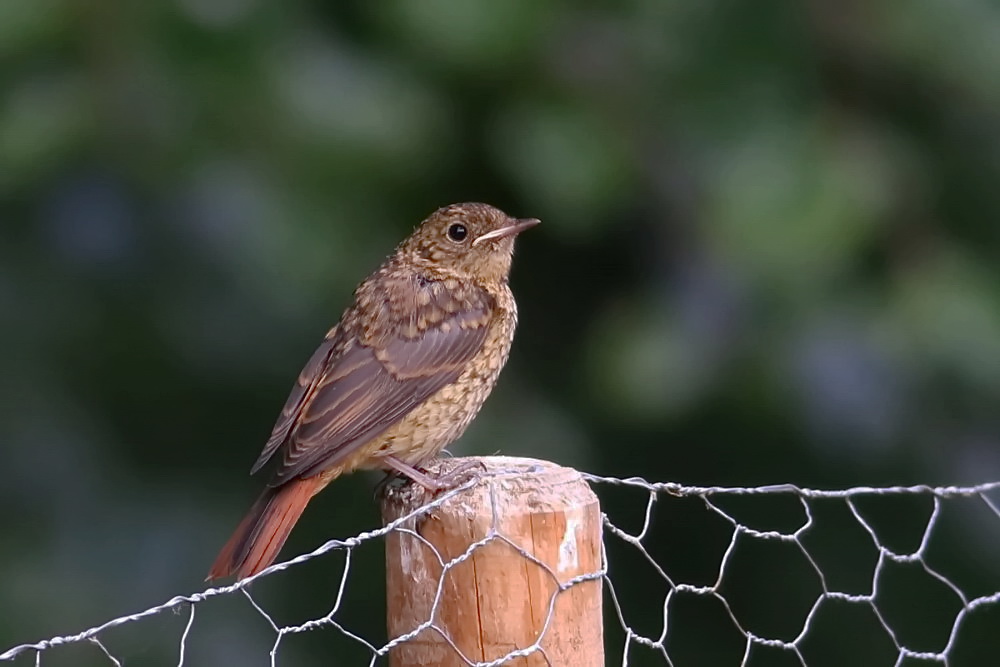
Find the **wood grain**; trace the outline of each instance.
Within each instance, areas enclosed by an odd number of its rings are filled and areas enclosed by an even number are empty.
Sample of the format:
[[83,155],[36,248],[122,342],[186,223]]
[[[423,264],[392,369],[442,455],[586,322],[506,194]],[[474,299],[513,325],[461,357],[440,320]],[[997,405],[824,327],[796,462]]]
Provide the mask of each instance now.
[[[575,577],[601,570],[601,520],[598,499],[576,471],[539,460],[503,457],[449,458],[431,465],[430,472],[440,474],[475,461],[480,482],[474,488],[451,499],[428,515],[408,522],[402,527],[415,532],[393,531],[386,545],[388,630],[390,639],[411,632],[432,619],[434,624],[392,650],[389,663],[394,667],[425,665],[460,665],[496,659],[539,642],[543,650],[505,663],[519,666],[550,665],[598,666],[604,664],[601,607],[602,581],[585,581],[559,591],[559,587]],[[412,485],[386,492],[381,511],[386,522],[402,517],[431,499],[422,488]],[[467,556],[444,571],[443,564]],[[471,548],[477,541],[486,539],[488,543]]]

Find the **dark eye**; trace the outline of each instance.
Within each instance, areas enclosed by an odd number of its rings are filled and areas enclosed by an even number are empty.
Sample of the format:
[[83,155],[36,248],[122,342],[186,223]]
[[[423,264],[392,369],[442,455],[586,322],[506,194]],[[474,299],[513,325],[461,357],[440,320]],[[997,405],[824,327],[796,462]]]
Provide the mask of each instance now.
[[447,231],[448,236],[452,241],[461,242],[465,240],[468,233],[467,229],[464,225],[456,223],[450,226]]

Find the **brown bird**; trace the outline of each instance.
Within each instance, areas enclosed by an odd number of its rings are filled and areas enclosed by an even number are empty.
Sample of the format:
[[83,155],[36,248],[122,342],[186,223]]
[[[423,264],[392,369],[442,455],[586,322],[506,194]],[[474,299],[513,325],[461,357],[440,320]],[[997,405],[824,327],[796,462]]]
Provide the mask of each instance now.
[[399,473],[432,490],[442,486],[418,467],[462,435],[490,393],[508,356],[517,320],[516,305],[508,283],[516,234],[539,223],[536,219],[512,219],[498,209],[478,202],[451,205],[433,212],[354,292],[354,300],[303,368],[251,473],[255,473],[277,454],[281,457],[269,484],[218,555],[206,579],[235,575],[240,579],[259,572],[272,563],[311,498],[339,475],[358,469],[381,469]]

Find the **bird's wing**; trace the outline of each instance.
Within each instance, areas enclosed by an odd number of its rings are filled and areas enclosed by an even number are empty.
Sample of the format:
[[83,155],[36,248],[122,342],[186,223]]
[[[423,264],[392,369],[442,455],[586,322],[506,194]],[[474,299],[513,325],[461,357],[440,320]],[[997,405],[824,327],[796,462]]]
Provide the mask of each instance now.
[[345,328],[342,339],[324,352],[321,346],[309,363],[292,393],[261,456],[260,465],[284,444],[284,456],[270,484],[278,485],[297,477],[308,477],[344,460],[356,449],[375,438],[440,389],[456,380],[484,343],[494,307],[494,300],[485,290],[465,288],[460,296],[439,281],[400,279],[382,283],[377,315],[368,322],[371,331],[360,331],[349,337]]
[[261,453],[251,469],[251,476],[262,468],[286,439],[290,430],[297,420],[307,399],[315,389],[321,378],[337,342],[338,329],[335,327],[329,332],[303,368],[281,411],[270,436]]

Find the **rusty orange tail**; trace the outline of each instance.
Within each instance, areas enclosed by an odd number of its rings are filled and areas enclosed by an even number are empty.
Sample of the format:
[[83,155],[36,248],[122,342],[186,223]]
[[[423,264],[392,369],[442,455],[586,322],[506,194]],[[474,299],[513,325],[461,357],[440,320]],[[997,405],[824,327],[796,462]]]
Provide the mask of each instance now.
[[311,498],[323,485],[319,476],[292,480],[278,487],[265,489],[220,552],[212,566],[206,580],[210,580],[234,575],[240,579],[256,574],[273,563],[294,526]]

